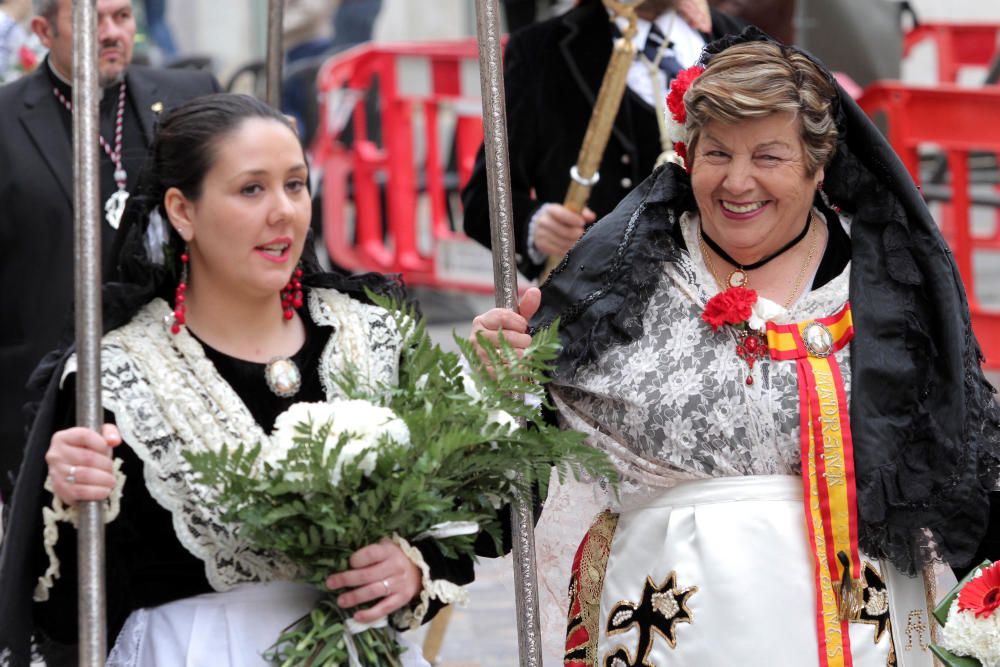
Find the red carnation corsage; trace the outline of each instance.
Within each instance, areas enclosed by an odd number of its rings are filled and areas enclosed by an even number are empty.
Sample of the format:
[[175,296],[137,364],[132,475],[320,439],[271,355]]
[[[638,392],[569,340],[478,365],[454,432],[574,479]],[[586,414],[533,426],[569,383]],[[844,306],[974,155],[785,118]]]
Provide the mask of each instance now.
[[710,325],[715,332],[727,324],[734,327],[737,338],[736,354],[747,363],[749,371],[746,380],[747,385],[753,385],[752,371],[756,361],[767,355],[768,346],[763,333],[749,327],[749,320],[753,313],[752,306],[757,303],[758,296],[755,290],[745,287],[731,287],[713,296],[707,303],[700,318]]
[[928,646],[937,659],[935,663],[950,667],[965,667],[973,665],[984,667],[1000,667],[1000,613],[995,613],[1000,605],[1000,561],[991,564],[986,561],[962,580],[934,609],[933,616],[942,627],[938,633],[937,642]]

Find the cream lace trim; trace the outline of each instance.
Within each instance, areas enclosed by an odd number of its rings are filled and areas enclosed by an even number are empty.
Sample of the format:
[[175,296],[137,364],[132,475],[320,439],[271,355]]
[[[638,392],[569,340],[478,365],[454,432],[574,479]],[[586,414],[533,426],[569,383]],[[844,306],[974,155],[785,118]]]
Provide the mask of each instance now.
[[445,604],[457,604],[463,606],[468,605],[468,594],[465,589],[449,581],[440,579],[436,580],[431,579],[430,569],[419,550],[411,545],[403,538],[394,533],[391,540],[397,544],[410,561],[420,569],[422,576],[422,589],[419,597],[420,601],[413,609],[405,607],[393,613],[392,618],[393,625],[400,630],[412,630],[417,628],[421,625],[429,607],[430,600],[435,599]]
[[[172,514],[174,530],[182,546],[205,563],[206,577],[214,590],[223,591],[245,581],[293,580],[295,568],[278,554],[259,552],[240,539],[238,526],[224,523],[218,514],[215,489],[199,484],[181,452],[267,442],[270,436],[258,425],[238,394],[222,379],[197,340],[184,329],[177,335],[170,334],[171,310],[160,298],[146,305],[130,323],[106,335],[102,346],[102,385],[104,406],[114,413],[123,438],[144,463],[144,480],[154,500]],[[351,365],[373,385],[394,385],[398,376],[399,335],[389,313],[330,289],[315,289],[308,293],[308,306],[317,325],[334,328],[320,361],[321,380],[328,399],[341,395],[329,373]],[[67,364],[66,374],[72,372],[76,364]]]
[[[55,551],[55,546],[58,541],[58,522],[62,521],[78,527],[79,512],[77,506],[67,506],[53,491],[51,477],[47,477],[44,484],[44,489],[53,494],[53,501],[50,507],[43,508],[43,543],[50,562],[45,572],[38,578],[33,598],[37,603],[49,600],[49,593],[55,582],[61,575],[61,564]],[[113,470],[115,478],[115,485],[109,497],[105,502],[104,523],[109,523],[117,517],[120,511],[120,503],[126,476],[121,470],[122,460],[117,458],[113,462]]]

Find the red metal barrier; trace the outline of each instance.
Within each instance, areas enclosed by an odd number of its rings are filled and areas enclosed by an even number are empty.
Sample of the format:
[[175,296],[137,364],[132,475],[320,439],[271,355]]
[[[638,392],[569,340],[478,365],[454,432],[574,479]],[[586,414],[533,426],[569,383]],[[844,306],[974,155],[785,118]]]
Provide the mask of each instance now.
[[321,123],[312,149],[314,166],[323,172],[324,239],[333,262],[352,271],[400,272],[408,284],[488,293],[493,291],[490,252],[461,234],[460,213],[456,192],[468,179],[483,136],[477,46],[474,39],[450,42],[382,45],[370,44],[340,54],[323,65],[318,81]]
[[934,41],[937,49],[938,80],[947,83],[957,83],[959,68],[967,66],[987,67],[992,64],[1000,48],[1000,24],[974,23],[922,23],[911,30],[904,35],[903,56],[908,56],[915,45],[926,40]]
[[975,150],[1000,155],[1000,88],[971,89],[944,84],[931,88],[909,86],[892,82],[879,82],[867,88],[857,103],[870,115],[884,114],[890,142],[918,184],[921,178],[918,150],[921,145],[933,145],[946,155],[950,180],[945,196],[950,195],[950,204],[943,208],[950,219],[945,227],[951,230],[948,240],[965,285],[973,318],[973,326],[986,356],[988,368],[1000,369],[1000,310],[986,310],[980,304],[977,295],[973,261],[973,251],[998,251],[1000,246],[994,243],[999,231],[988,237],[972,236],[970,215],[973,199],[969,185],[969,153]]

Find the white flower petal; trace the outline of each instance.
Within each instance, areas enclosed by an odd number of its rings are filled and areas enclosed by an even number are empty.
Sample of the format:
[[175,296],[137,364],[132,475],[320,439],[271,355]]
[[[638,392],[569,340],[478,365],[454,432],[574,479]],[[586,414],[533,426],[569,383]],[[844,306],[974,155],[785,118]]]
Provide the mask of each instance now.
[[995,612],[987,618],[976,618],[973,611],[959,611],[957,601],[951,606],[946,623],[941,632],[941,645],[956,655],[975,657],[986,667],[1000,667],[1000,613]]
[[346,463],[361,458],[359,465],[366,475],[373,471],[377,460],[379,443],[383,436],[400,445],[409,446],[410,436],[407,424],[390,409],[375,405],[368,401],[356,400],[337,400],[326,403],[296,403],[276,418],[275,427],[264,460],[278,467],[295,445],[294,440],[296,425],[311,422],[315,430],[328,422],[331,426],[324,452],[327,456],[346,434],[349,438],[342,449],[330,473],[332,482],[336,485],[340,481],[343,467]]

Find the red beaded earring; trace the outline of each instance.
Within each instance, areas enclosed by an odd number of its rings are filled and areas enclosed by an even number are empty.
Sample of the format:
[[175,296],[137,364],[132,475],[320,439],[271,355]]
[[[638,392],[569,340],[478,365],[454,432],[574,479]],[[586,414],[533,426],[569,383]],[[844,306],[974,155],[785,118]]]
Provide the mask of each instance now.
[[835,212],[839,214],[841,212],[841,208],[830,200],[827,194],[823,188],[824,182],[820,181],[817,186],[817,192],[822,200],[826,206],[830,208]]
[[171,327],[171,332],[176,335],[180,332],[181,326],[185,324],[186,320],[186,293],[188,286],[188,271],[189,257],[186,246],[185,249],[180,256],[180,260],[182,265],[181,274],[175,293],[175,301],[173,314],[174,318],[174,322]]
[[286,320],[292,319],[294,310],[302,307],[303,303],[303,297],[302,286],[300,280],[303,274],[302,268],[297,267],[294,272],[288,283],[280,292],[281,296],[283,315]]

